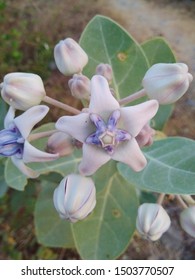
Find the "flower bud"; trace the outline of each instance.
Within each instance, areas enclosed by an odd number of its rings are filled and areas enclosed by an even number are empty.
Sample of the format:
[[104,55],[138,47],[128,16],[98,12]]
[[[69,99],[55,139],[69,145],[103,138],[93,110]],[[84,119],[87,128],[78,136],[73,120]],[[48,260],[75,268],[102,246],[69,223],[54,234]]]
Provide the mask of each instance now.
[[61,132],[57,132],[55,133],[49,137],[47,144],[46,152],[54,154],[58,154],[61,156],[65,156],[69,155],[73,152],[73,148],[72,139],[68,134]]
[[180,222],[182,229],[190,235],[190,236],[195,237],[195,206],[189,206],[191,207],[187,208],[181,212],[180,217]]
[[4,101],[13,107],[13,108],[25,111],[26,110],[33,106],[38,105],[39,105],[45,96],[46,95],[44,87],[42,80],[38,75],[30,73],[23,73],[17,72],[19,73],[10,73],[6,75],[5,76],[2,84],[1,85],[1,94]]
[[146,124],[142,129],[140,132],[135,138],[137,142],[140,147],[149,146],[153,143],[153,137],[155,134],[155,130],[151,128],[149,124]]
[[97,75],[101,75],[105,77],[107,79],[108,83],[111,83],[113,75],[112,68],[109,64],[106,64],[103,63],[99,64],[96,68],[96,73]]
[[156,99],[161,104],[170,104],[176,102],[179,98],[183,96],[186,91],[188,90],[189,86],[193,79],[192,75],[188,71],[188,66],[183,63],[159,63],[152,66],[146,73],[143,79],[142,84],[147,94],[150,99]]
[[84,50],[83,50],[77,42],[70,38],[66,38],[68,39],[62,40],[55,46],[54,51],[54,57],[57,67],[62,74],[66,75],[70,75],[82,72],[82,70],[87,63],[88,61],[88,57]]
[[136,222],[136,226],[139,233],[148,239],[155,241],[159,239],[162,235],[163,233],[167,231],[169,227],[171,222],[169,217],[167,213],[161,205],[153,203],[145,203],[140,206],[138,210],[138,214]]
[[55,189],[53,197],[54,205],[61,218],[68,220],[74,223],[87,217],[91,213],[95,206],[96,202],[96,191],[95,186],[91,178],[85,177],[75,174],[70,174],[62,180],[57,188]]
[[68,84],[72,94],[75,98],[81,99],[85,99],[89,100],[90,94],[90,80],[85,76],[81,74],[74,74],[72,79],[69,80]]

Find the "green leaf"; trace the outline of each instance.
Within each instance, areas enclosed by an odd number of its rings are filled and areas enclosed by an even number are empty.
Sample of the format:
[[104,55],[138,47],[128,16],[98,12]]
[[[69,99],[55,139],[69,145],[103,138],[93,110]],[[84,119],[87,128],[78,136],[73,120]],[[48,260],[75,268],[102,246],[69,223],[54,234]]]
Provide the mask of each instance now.
[[41,191],[38,198],[36,203],[34,216],[35,220],[35,229],[38,242],[45,246],[53,247],[57,247],[74,248],[74,241],[72,235],[70,223],[59,218],[59,216],[53,205],[53,194],[54,190],[57,186],[54,182],[42,181],[41,187]]
[[195,194],[195,141],[186,138],[178,137],[171,137],[162,140],[156,141],[151,147],[144,149],[145,153],[148,163],[144,170],[138,173],[134,172],[127,166],[121,163],[118,164],[118,169],[121,175],[132,184],[136,185],[138,187],[143,190],[153,191],[156,192],[174,194]]
[[[85,220],[72,225],[73,234],[76,247],[80,255],[84,259],[115,259],[126,249],[129,243],[135,229],[135,223],[137,212],[138,202],[134,187],[122,178],[117,171],[114,164],[112,170],[107,170],[106,184],[101,192],[97,192],[97,203],[94,212]],[[99,181],[97,177],[96,186],[99,190],[99,184],[103,184],[103,180]]]
[[[175,63],[176,60],[172,51],[168,44],[163,38],[158,37],[147,41],[142,44],[141,46],[146,55],[149,62],[150,66],[157,63]],[[160,105],[159,109],[156,115],[153,120],[153,127],[158,130],[162,130],[165,124],[171,115],[174,107],[171,103],[171,105]]]
[[5,102],[0,98],[0,129],[3,129],[4,127],[4,119],[7,112],[7,106]]
[[84,70],[85,75],[90,77],[95,74],[95,69],[99,63],[107,63],[111,65],[113,70],[113,81],[111,86],[115,91],[117,99],[122,98],[139,89],[141,85],[141,81],[148,68],[148,63],[146,58],[142,49],[138,44],[122,27],[112,20],[106,17],[97,15],[90,21],[83,32],[79,43],[89,56],[89,62]]
[[0,198],[3,197],[6,192],[8,188],[8,187],[5,181],[4,176],[4,166],[1,160],[0,165]]

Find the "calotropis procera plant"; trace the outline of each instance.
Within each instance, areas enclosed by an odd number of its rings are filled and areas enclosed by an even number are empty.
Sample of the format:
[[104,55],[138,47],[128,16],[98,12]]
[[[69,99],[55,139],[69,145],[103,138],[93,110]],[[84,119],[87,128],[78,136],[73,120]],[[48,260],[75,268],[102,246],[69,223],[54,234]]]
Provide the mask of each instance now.
[[[171,220],[165,209],[169,209],[167,205],[161,207],[167,194],[172,194],[185,209],[180,215],[181,227],[193,237],[194,221],[192,217],[195,203],[192,195],[195,194],[195,144],[193,140],[182,137],[170,137],[160,133],[172,112],[174,103],[186,93],[193,78],[186,64],[176,62],[171,49],[163,38],[155,38],[139,45],[125,30],[109,18],[96,15],[86,27],[81,36],[79,43],[69,38],[60,41],[54,48],[54,59],[61,74],[70,76],[68,84],[72,95],[82,101],[83,110],[78,109],[47,96],[41,78],[35,74],[28,73],[11,73],[6,75],[1,83],[2,109],[6,102],[10,106],[0,133],[0,148],[2,167],[1,171],[5,176],[5,185],[22,191],[28,183],[28,179],[42,175],[39,184],[41,188],[35,208],[35,228],[38,241],[44,245],[54,247],[76,248],[83,259],[113,259],[118,257],[127,247],[136,229],[143,236],[153,241],[158,240],[171,227]],[[59,117],[56,123],[48,123],[31,130],[47,113],[50,108],[40,103],[52,104],[64,110],[64,116]],[[144,192],[155,193],[149,200],[143,198]],[[164,135],[160,140],[158,135]]]

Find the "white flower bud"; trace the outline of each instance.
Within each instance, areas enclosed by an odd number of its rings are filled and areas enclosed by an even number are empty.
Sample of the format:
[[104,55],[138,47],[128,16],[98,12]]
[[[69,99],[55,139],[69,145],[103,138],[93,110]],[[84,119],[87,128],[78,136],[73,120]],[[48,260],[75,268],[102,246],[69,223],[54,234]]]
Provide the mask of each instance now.
[[136,222],[136,227],[139,233],[148,239],[155,241],[159,239],[161,237],[163,233],[167,231],[170,226],[171,221],[167,213],[161,205],[153,203],[145,203],[140,206],[138,210],[138,214]]
[[65,156],[70,155],[73,151],[73,146],[72,139],[68,134],[61,132],[57,132],[55,133],[49,137],[47,144],[46,152],[54,154],[58,154],[61,156]]
[[66,75],[70,75],[82,72],[82,70],[87,63],[88,61],[88,57],[84,50],[83,50],[77,42],[70,38],[66,38],[68,39],[62,40],[55,46],[54,51],[54,57],[57,67],[62,74]]
[[42,80],[38,75],[30,73],[23,73],[17,72],[19,73],[10,73],[5,76],[2,84],[1,85],[1,94],[4,101],[13,107],[13,108],[25,111],[26,110],[33,106],[38,105],[39,105],[45,96],[46,95],[44,87]]
[[152,66],[146,73],[143,79],[142,84],[147,94],[150,99],[156,99],[161,104],[170,104],[175,102],[184,95],[184,93],[188,90],[189,86],[193,79],[192,75],[188,71],[188,66],[183,63],[160,63]]
[[81,74],[74,74],[72,79],[69,80],[68,84],[72,94],[75,98],[81,99],[85,99],[89,100],[90,96],[90,80],[85,76]]
[[195,206],[189,206],[191,207],[187,208],[181,212],[180,217],[180,222],[182,229],[186,232],[191,236],[195,238]]
[[96,73],[97,75],[101,75],[105,77],[107,79],[108,83],[111,83],[113,76],[112,67],[108,64],[100,63],[102,64],[99,64],[96,68]]
[[53,199],[55,207],[61,218],[68,220],[74,223],[87,217],[91,213],[95,206],[96,202],[96,191],[95,186],[91,178],[90,178],[75,174],[70,174],[62,180],[57,188],[55,189]]

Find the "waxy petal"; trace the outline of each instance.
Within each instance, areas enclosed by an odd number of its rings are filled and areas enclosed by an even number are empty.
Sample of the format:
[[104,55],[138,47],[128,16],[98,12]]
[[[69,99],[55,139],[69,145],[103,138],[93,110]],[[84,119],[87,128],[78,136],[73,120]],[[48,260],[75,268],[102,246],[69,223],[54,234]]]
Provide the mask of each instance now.
[[34,162],[40,162],[51,161],[56,159],[60,156],[57,154],[52,154],[44,152],[38,149],[33,146],[27,141],[25,141],[24,145],[23,156],[23,160],[25,163]]
[[155,100],[151,100],[140,104],[128,107],[125,107],[121,108],[121,116],[122,124],[127,131],[132,135],[130,136],[136,137],[147,122],[154,117],[157,112],[159,105],[157,101]]
[[142,170],[146,165],[147,163],[146,159],[140,149],[135,139],[134,138],[129,141],[119,144],[115,151],[112,155],[111,158],[117,161],[122,162],[130,166],[133,170],[137,172]]
[[11,159],[14,165],[25,175],[30,178],[37,178],[40,174],[38,172],[33,170],[24,164],[23,160],[16,157],[17,156],[12,156]]
[[49,107],[48,107],[44,105],[38,105],[30,108],[22,114],[14,119],[14,122],[16,126],[19,130],[22,136],[26,139],[30,133],[32,129],[39,121],[43,119],[49,110]]
[[116,110],[120,108],[119,104],[115,98],[113,96],[109,88],[108,82],[107,81],[104,77],[99,75],[95,75],[91,80],[91,97],[89,106],[89,110],[91,113],[95,113],[100,115],[100,116],[104,118],[108,118],[111,113]]
[[83,143],[90,134],[95,130],[93,125],[89,117],[89,113],[81,113],[81,114],[74,116],[65,116],[60,118],[56,123],[56,128],[61,131],[64,132],[68,133],[70,135],[74,138],[78,140]]
[[15,109],[11,106],[10,106],[8,111],[5,117],[4,122],[4,127],[7,129],[11,127],[9,126],[13,126],[13,122],[15,115]]
[[97,171],[100,167],[110,160],[110,155],[107,153],[102,149],[93,145],[84,144],[83,147],[83,157],[81,162],[79,166],[79,171],[82,175],[87,176],[91,175]]

